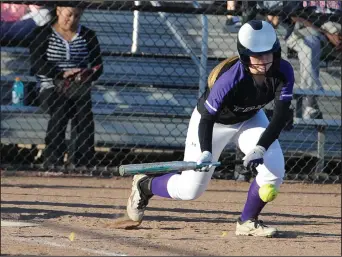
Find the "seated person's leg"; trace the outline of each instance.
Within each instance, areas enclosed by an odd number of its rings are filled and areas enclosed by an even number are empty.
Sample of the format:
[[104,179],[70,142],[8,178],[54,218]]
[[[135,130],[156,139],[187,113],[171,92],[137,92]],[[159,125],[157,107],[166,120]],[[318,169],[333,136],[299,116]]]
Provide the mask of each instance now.
[[243,8],[242,20],[242,24],[246,23],[247,22],[256,18],[257,12],[257,2],[255,1],[243,1],[242,4]]
[[[227,16],[226,25],[233,25],[239,21],[239,18],[236,16],[228,14]],[[227,10],[236,10],[236,1],[227,1]]]
[[279,16],[267,15],[267,21],[272,24],[272,26],[276,29],[279,25],[280,21]]
[[[298,53],[298,56],[300,64],[300,68],[301,82],[300,84],[302,89],[308,89],[314,91],[323,89],[322,83],[319,78],[320,62],[320,58],[322,50],[321,47],[321,37],[314,31],[312,31],[308,28],[304,28],[299,30],[295,30],[292,35],[288,38],[287,45]],[[303,118],[307,119],[314,118],[322,118],[322,113],[320,112],[316,96],[306,96],[304,99],[304,103]]]
[[23,20],[14,22],[6,22],[2,21],[1,24],[1,45],[4,46],[21,46],[26,47],[29,45],[32,35],[33,30],[36,28],[36,24],[34,20],[32,19],[25,19],[27,20]]
[[[319,90],[323,90],[322,84],[319,78],[320,65],[321,47],[321,41],[319,37],[315,36],[306,36],[303,41],[301,50],[298,49],[298,55],[301,66],[303,66],[301,69],[301,87],[305,89],[309,89],[313,91]],[[303,112],[303,118],[306,119],[318,118],[322,118],[322,114],[319,108],[316,96],[305,96],[303,104],[304,109]]]

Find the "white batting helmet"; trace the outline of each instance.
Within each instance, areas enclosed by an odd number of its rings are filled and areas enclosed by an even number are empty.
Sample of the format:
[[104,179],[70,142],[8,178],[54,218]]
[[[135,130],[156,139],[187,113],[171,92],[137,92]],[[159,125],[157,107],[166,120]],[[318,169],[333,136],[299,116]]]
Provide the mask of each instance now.
[[270,53],[274,53],[274,61],[280,60],[281,50],[280,44],[275,31],[272,25],[266,21],[256,20],[251,20],[244,24],[240,29],[238,33],[237,49],[242,63],[247,64],[250,62],[250,56],[255,56]]

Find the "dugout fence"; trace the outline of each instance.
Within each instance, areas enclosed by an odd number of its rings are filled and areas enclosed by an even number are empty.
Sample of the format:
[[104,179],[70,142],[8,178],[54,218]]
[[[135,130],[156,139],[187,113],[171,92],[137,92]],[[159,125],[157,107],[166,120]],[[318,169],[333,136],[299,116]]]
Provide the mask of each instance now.
[[[104,174],[114,174],[120,164],[147,162],[181,160],[189,119],[198,97],[206,86],[207,76],[212,68],[224,59],[237,54],[236,41],[238,26],[225,25],[226,14],[243,15],[244,9],[239,7],[236,11],[227,11],[225,2],[199,1],[169,2],[147,1],[73,1],[73,5],[84,8],[81,24],[95,31],[100,43],[104,69],[102,76],[92,85],[92,107],[95,123],[95,142],[96,152],[92,165],[77,167],[70,165],[44,166],[45,137],[49,116],[39,106],[38,89],[34,74],[31,74],[28,47],[30,40],[26,38],[19,40],[8,40],[2,29],[1,35],[1,167],[6,170],[33,170]],[[300,60],[294,56],[284,39],[292,16],[304,18],[319,27],[328,22],[339,23],[340,13],[332,11],[318,14],[313,8],[307,7],[289,11],[287,7],[281,6],[272,9],[261,7],[257,9],[257,19],[263,19],[268,15],[280,16],[282,22],[277,30],[282,46],[283,57],[289,60],[294,67],[296,76],[295,95],[292,106],[294,113],[289,125],[281,135],[279,139],[285,155],[287,172],[286,179],[292,180],[336,183],[340,182],[341,168],[341,75],[340,54],[332,44],[322,45],[320,77],[324,90],[309,90],[304,88],[301,82]],[[223,165],[216,173],[216,177],[233,178],[236,167],[231,161],[241,158],[241,153],[233,146],[227,146],[221,158]],[[323,114],[323,118],[309,119],[302,119],[302,100],[309,95],[315,97]],[[12,103],[13,82],[19,76],[25,87],[24,105],[15,107]],[[30,4],[51,9],[66,2],[38,1],[20,1],[21,4]],[[72,143],[73,135],[69,124],[66,136],[68,143]],[[264,108],[271,118],[272,103]],[[1,1],[5,4],[19,4],[19,1]],[[69,152],[67,149],[65,157],[67,162]]]

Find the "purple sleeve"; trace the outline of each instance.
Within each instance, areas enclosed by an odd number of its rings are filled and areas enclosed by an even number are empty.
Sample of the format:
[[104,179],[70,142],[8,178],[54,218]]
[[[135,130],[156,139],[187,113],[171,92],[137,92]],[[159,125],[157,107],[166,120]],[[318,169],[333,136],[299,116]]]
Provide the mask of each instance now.
[[235,63],[231,68],[218,78],[211,89],[210,94],[209,94],[207,99],[204,104],[206,108],[210,114],[215,115],[218,110],[219,110],[224,99],[224,98],[231,89],[242,79],[244,74],[243,69],[243,68],[240,62]]
[[294,72],[291,64],[288,62],[282,59],[280,63],[280,70],[284,75],[286,79],[286,83],[280,88],[280,92],[277,92],[276,99],[276,100],[287,101],[291,101],[293,98],[293,89],[295,80],[294,77]]

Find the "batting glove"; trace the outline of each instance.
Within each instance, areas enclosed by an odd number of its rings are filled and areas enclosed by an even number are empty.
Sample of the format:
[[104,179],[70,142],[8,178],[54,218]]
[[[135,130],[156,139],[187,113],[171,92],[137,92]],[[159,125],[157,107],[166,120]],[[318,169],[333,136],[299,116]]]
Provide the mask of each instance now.
[[249,170],[256,167],[260,164],[263,164],[263,157],[266,151],[266,150],[264,147],[257,145],[254,149],[247,154],[246,155],[243,159],[244,160],[243,165]]
[[[200,165],[204,163],[211,163],[212,161],[212,154],[208,151],[203,151],[201,155],[197,162],[197,165]],[[209,166],[206,166],[200,169],[202,171],[208,171],[210,169],[211,165],[207,165]]]

